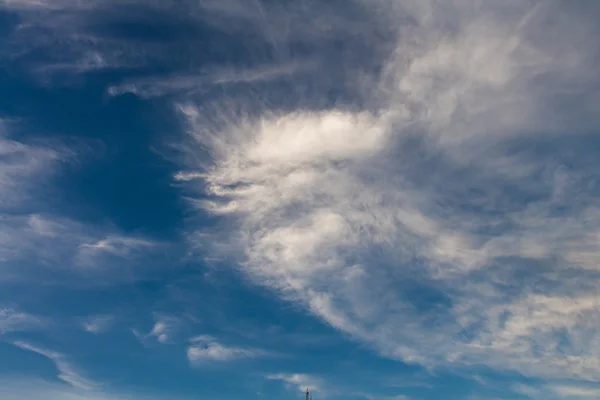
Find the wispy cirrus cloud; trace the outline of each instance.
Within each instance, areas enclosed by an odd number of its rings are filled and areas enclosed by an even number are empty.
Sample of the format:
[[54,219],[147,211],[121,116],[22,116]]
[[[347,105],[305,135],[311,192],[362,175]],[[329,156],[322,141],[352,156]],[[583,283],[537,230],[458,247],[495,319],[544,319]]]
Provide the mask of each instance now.
[[[66,0],[59,1],[31,0],[11,0],[0,3],[0,7],[18,15],[19,23],[8,26],[8,34],[0,39],[4,45],[0,56],[20,66],[40,83],[45,85],[68,84],[84,74],[105,70],[136,69],[148,66],[152,59],[156,61],[164,46],[148,44],[143,41],[123,37],[117,38],[110,34],[110,28],[113,23],[119,24],[127,20],[144,24],[148,13],[168,12],[169,7],[160,6],[164,2],[142,2],[134,0],[94,1],[85,2]],[[131,8],[135,8],[138,12],[130,13]],[[38,57],[30,57],[33,53]]]
[[294,373],[279,373],[275,374],[267,375],[266,378],[270,380],[276,380],[284,382],[287,385],[293,388],[302,392],[306,392],[307,389],[312,392],[316,391],[322,393],[325,391],[324,385],[322,379],[310,374]]
[[95,334],[100,334],[105,332],[110,329],[115,322],[116,317],[109,315],[95,315],[87,318],[83,321],[81,325],[83,329],[87,332]]
[[98,258],[104,256],[117,257],[123,259],[128,259],[145,252],[150,251],[154,248],[159,245],[159,243],[134,237],[126,236],[108,236],[90,243],[83,243],[78,246],[78,250],[76,256],[76,262],[85,265],[94,264]]
[[284,298],[300,304],[339,330],[370,345],[384,356],[430,367],[486,365],[499,370],[513,370],[531,376],[600,380],[600,355],[593,352],[600,337],[596,297],[600,248],[597,241],[600,204],[596,185],[600,167],[590,147],[600,124],[597,111],[599,77],[593,65],[600,55],[591,37],[600,37],[595,25],[578,6],[516,2],[505,3],[456,1],[439,8],[432,2],[399,1],[382,6],[402,20],[391,52],[375,84],[362,91],[358,102],[368,105],[359,111],[338,107],[283,109],[246,103],[244,98],[229,97],[209,111],[188,102],[179,108],[190,136],[184,148],[187,167],[175,177],[198,195],[193,204],[224,221],[219,232],[191,228],[190,243],[204,246],[212,236],[214,251],[237,262],[253,281],[278,290]]
[[[15,214],[5,214],[0,223],[0,257],[7,263],[4,272],[6,278],[15,279],[27,278],[34,268],[41,268],[46,270],[71,271],[77,275],[83,273],[111,273],[106,267],[115,261],[127,261],[128,268],[120,272],[122,279],[131,275],[132,269],[142,259],[156,253],[161,244],[145,239],[129,236],[111,234],[108,228],[89,226],[70,219],[52,215],[35,213]],[[23,263],[27,263],[27,268],[20,267]]]
[[57,194],[52,178],[73,165],[78,156],[77,150],[58,144],[18,140],[11,134],[13,129],[18,132],[21,128],[18,122],[0,121],[0,259],[5,265],[0,274],[0,280],[17,280],[31,277],[33,268],[41,268],[47,271],[100,271],[94,267],[104,267],[117,260],[128,260],[133,267],[135,261],[164,248],[164,244],[140,237],[124,234],[109,226],[91,226],[59,214],[49,206],[48,200]]
[[153,337],[159,342],[163,344],[169,343],[173,340],[176,333],[180,330],[182,325],[182,321],[178,318],[173,316],[161,314],[155,314],[154,319],[155,319],[155,323],[148,335],[149,337]]
[[[359,44],[364,51],[376,50],[368,46],[368,40],[391,32],[378,30],[386,24],[367,26],[361,21],[365,15],[378,16],[378,10],[357,2],[349,3],[342,14],[334,4],[311,1],[309,5],[292,2],[274,3],[261,1],[253,2],[230,0],[222,2],[185,0],[181,2],[163,1],[118,0],[81,2],[75,1],[4,1],[0,7],[17,14],[21,22],[9,27],[2,54],[17,63],[44,85],[72,84],[85,74],[109,70],[145,71],[150,70],[173,70],[175,74],[135,79],[111,86],[108,93],[115,95],[130,92],[146,98],[174,94],[198,93],[209,85],[229,85],[237,83],[281,82],[284,77],[312,70],[339,70],[345,62],[368,64],[369,57],[357,58],[354,52],[336,48],[336,54],[325,51],[327,46],[351,34],[355,39],[351,47]],[[219,66],[220,61],[231,59],[239,60],[242,54],[247,55],[246,64],[227,69]],[[153,33],[145,37],[135,36],[129,28],[143,29],[154,25]],[[205,53],[210,53],[217,62],[213,68],[206,63]],[[298,49],[290,49],[288,45],[294,41]],[[218,40],[205,40],[210,35]]]
[[98,387],[98,384],[84,377],[78,369],[68,360],[66,356],[60,353],[42,348],[23,341],[15,341],[12,344],[19,348],[39,354],[51,360],[55,365],[58,371],[58,378],[63,381],[76,388],[86,390],[91,390]]
[[155,322],[149,332],[145,333],[140,332],[138,329],[133,329],[132,332],[141,343],[145,345],[149,343],[149,340],[156,341],[161,344],[171,344],[175,343],[176,339],[181,335],[181,331],[185,329],[185,321],[181,318],[172,315],[161,313],[154,313],[153,318]]
[[186,76],[176,75],[169,77],[157,77],[147,78],[130,81],[117,85],[110,86],[107,90],[109,95],[116,96],[131,93],[141,98],[151,98],[172,95],[194,95],[210,89],[214,86],[223,86],[243,84],[254,84],[264,82],[275,82],[285,80],[297,74],[305,72],[315,66],[308,63],[288,62],[282,65],[268,65],[249,68],[232,68],[228,69],[216,68],[212,71],[207,70],[197,74],[191,74]]
[[0,335],[7,333],[14,332],[34,330],[40,329],[48,325],[48,321],[38,316],[22,312],[13,308],[0,308]]
[[248,359],[267,356],[268,352],[260,349],[229,346],[219,342],[216,338],[208,335],[201,335],[190,339],[191,344],[187,350],[187,357],[191,364],[201,364],[207,362],[225,362],[243,359]]
[[596,399],[600,394],[600,388],[596,387],[589,387],[569,385],[552,385],[547,388],[553,393],[561,398],[586,399]]
[[61,154],[60,150],[33,144],[24,143],[11,138],[9,132],[13,123],[0,119],[0,186],[2,190],[0,194],[0,211],[24,207],[36,201],[33,189],[39,189],[43,180],[48,178],[60,165],[61,161],[67,159],[69,155]]
[[513,386],[513,391],[532,399],[550,399],[587,400],[596,399],[600,393],[600,389],[597,385],[593,385],[582,383],[547,383],[540,386],[533,386],[522,384]]
[[[251,280],[275,290],[357,341],[364,342],[384,356],[429,367],[476,368],[480,365],[534,376],[600,380],[597,303],[599,211],[597,178],[600,168],[594,147],[598,124],[597,28],[592,13],[578,5],[457,0],[440,5],[432,1],[351,1],[342,10],[322,2],[202,1],[191,2],[180,25],[189,27],[201,21],[232,37],[245,28],[243,47],[259,67],[216,69],[198,78],[193,49],[205,42],[153,37],[151,46],[133,38],[116,40],[95,27],[117,26],[124,21],[148,22],[139,10],[166,10],[158,2],[136,3],[135,12],[121,13],[117,2],[4,2],[23,17],[23,23],[11,33],[17,42],[52,48],[52,63],[31,66],[33,71],[81,73],[109,68],[137,68],[157,59],[168,64],[184,49],[184,62],[194,65],[169,76],[128,81],[109,88],[109,95],[131,92],[145,98],[176,95],[189,132],[184,165],[175,180],[191,189],[194,205],[222,219],[218,232],[190,225],[189,243],[204,252],[208,243],[221,259],[234,260]],[[127,238],[115,232],[92,232],[72,221],[38,214],[7,219],[1,254],[11,260],[44,251],[45,261],[56,257],[101,264],[111,257],[124,258],[152,249],[142,238]],[[228,92],[211,107],[191,96],[198,86],[279,83],[279,91],[269,85],[267,100]],[[207,337],[189,348],[195,360],[248,358],[253,350],[227,346]],[[305,54],[316,67],[300,79],[287,69]],[[165,325],[156,321],[153,337],[166,338]],[[5,51],[18,58],[9,45]]]
[[[90,391],[71,387],[67,385],[50,382],[42,380],[32,379],[13,378],[0,380],[0,396],[6,400],[36,399],[59,400],[124,400],[132,398],[132,393],[117,393],[105,391]],[[164,396],[140,394],[138,391],[135,395],[135,399],[152,400],[167,400]],[[168,399],[174,399],[171,395]]]
[[410,398],[409,396],[403,395],[402,394],[391,396],[383,396],[373,395],[365,394],[367,395],[363,395],[366,399],[371,400],[409,400]]

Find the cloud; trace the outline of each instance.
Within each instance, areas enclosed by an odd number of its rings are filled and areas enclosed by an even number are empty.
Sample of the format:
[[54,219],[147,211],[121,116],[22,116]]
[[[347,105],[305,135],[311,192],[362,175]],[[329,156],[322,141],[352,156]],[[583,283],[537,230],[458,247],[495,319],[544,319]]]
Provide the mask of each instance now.
[[157,341],[164,344],[168,343],[172,340],[173,336],[179,328],[181,321],[177,318],[171,316],[161,315],[156,314],[155,317],[156,321],[149,335],[150,336],[155,337]]
[[114,227],[90,226],[53,212],[47,213],[48,204],[47,200],[55,194],[51,179],[79,156],[76,148],[70,149],[56,143],[31,143],[10,138],[21,132],[22,127],[17,122],[0,121],[0,260],[5,264],[0,274],[0,281],[25,279],[32,274],[32,269],[57,270],[80,270],[93,267],[104,267],[116,260],[134,261],[147,254],[153,253],[161,247],[159,243],[146,239],[120,233]]
[[87,332],[95,334],[105,333],[113,325],[115,321],[115,317],[108,315],[98,315],[96,316],[91,316],[85,319],[82,324],[82,328]]
[[169,339],[169,336],[167,332],[169,331],[169,327],[164,321],[160,321],[155,324],[150,333],[150,336],[155,336],[157,340],[161,343],[168,343]]
[[278,380],[283,382],[290,386],[304,393],[307,389],[312,392],[318,391],[320,392],[324,391],[322,380],[319,378],[308,374],[294,373],[281,373],[275,374],[267,375],[267,379],[274,380]]
[[208,70],[197,74],[183,75],[177,75],[170,77],[157,77],[140,79],[111,86],[106,90],[110,96],[119,96],[127,93],[131,93],[145,99],[170,95],[189,95],[208,90],[213,86],[223,86],[241,84],[254,84],[262,82],[272,82],[287,79],[294,75],[305,71],[312,66],[307,63],[289,62],[283,65],[270,65],[241,69],[243,68],[217,68],[213,71]]
[[158,243],[151,241],[133,237],[123,236],[108,236],[90,243],[83,243],[78,246],[78,250],[76,256],[76,262],[82,265],[93,265],[97,259],[105,256],[122,258],[123,259],[129,259],[141,253],[146,252],[157,246]]
[[[110,68],[142,68],[154,62],[177,70],[172,74],[123,82],[107,89],[113,95],[130,92],[145,98],[174,94],[189,133],[177,182],[187,187],[194,206],[221,219],[217,230],[190,226],[189,243],[208,259],[234,261],[245,275],[387,357],[431,367],[466,368],[480,365],[534,376],[600,380],[597,302],[600,209],[597,178],[600,170],[594,145],[598,124],[598,33],[593,14],[577,5],[513,1],[506,2],[455,0],[441,6],[433,1],[351,1],[342,10],[326,2],[261,2],[201,0],[193,3],[176,23],[198,40],[183,40],[180,30],[144,41],[131,37],[114,39],[105,30],[124,22],[160,22],[171,28],[166,2],[117,2],[4,1],[2,7],[18,13],[22,22],[13,28],[3,54],[22,61],[36,75],[79,74]],[[79,267],[100,265],[146,253],[155,247],[150,241],[107,230],[96,231],[68,219],[37,213],[3,215],[0,239],[0,259],[29,265],[29,256],[55,267],[66,258]],[[2,138],[1,151],[2,204],[12,207],[31,194],[29,182],[59,159],[57,151]],[[206,23],[224,40],[214,46],[248,53],[254,63],[233,66],[226,53],[227,67],[198,68],[206,41],[193,28]],[[231,90],[207,106],[189,95],[206,86],[238,84],[254,88],[271,82],[264,99]],[[248,357],[246,351],[208,340],[189,348],[197,359]],[[48,58],[29,65],[28,53],[39,48],[50,49]],[[156,321],[153,337],[167,339],[166,324]]]
[[[133,398],[131,394],[110,393],[97,391],[92,392],[75,388],[62,384],[58,384],[41,380],[14,378],[1,380],[0,391],[0,397],[4,400],[38,399],[55,400],[124,400]],[[166,398],[160,396],[153,396],[141,395],[138,391],[134,398],[145,400],[162,400]]]
[[192,344],[187,348],[187,357],[191,364],[196,364],[213,361],[218,362],[224,362],[242,359],[254,358],[264,356],[268,353],[259,349],[236,347],[228,346],[218,342],[215,338],[207,335],[201,335],[191,339]]
[[[45,272],[53,271],[55,273],[47,276],[47,284],[58,278],[57,272],[66,273],[72,278],[94,274],[99,278],[113,280],[136,278],[140,269],[135,267],[162,248],[160,243],[137,237],[115,234],[116,229],[99,226],[89,226],[61,216],[31,212],[20,214],[10,213],[0,214],[0,257],[5,263],[0,279],[5,280],[26,280],[37,274],[36,279]],[[128,261],[116,275],[112,266],[122,261]]]
[[149,339],[155,340],[162,344],[172,344],[180,333],[180,331],[184,325],[184,321],[177,317],[159,313],[155,313],[154,316],[155,323],[149,332],[145,334],[136,329],[132,329],[132,332],[143,345],[147,344]]
[[[393,396],[381,396],[375,395],[363,394],[362,396],[369,400],[408,400],[411,398],[409,397],[401,394]],[[471,399],[469,400],[473,400],[475,399]]]
[[[4,1],[0,6],[19,17],[18,24],[9,25],[0,55],[21,66],[23,72],[44,85],[72,85],[80,82],[90,74],[101,71],[134,71],[145,77],[113,85],[108,94],[135,93],[142,97],[153,97],[168,94],[198,92],[210,85],[230,85],[236,83],[282,83],[282,77],[313,70],[339,70],[344,63],[368,64],[371,57],[357,57],[353,49],[358,46],[366,51],[376,51],[367,44],[374,38],[390,32],[379,32],[379,25],[363,24],[363,18],[376,15],[373,5],[352,1],[341,10],[333,4],[310,1],[308,5],[294,2],[276,3],[262,1],[248,2],[237,0],[218,1],[167,1],[115,0],[82,2],[66,0],[53,1],[41,0]],[[351,35],[353,40],[334,52],[322,50]],[[144,29],[153,26],[151,34],[141,37],[127,27]],[[149,77],[158,71],[175,71],[173,75]],[[206,54],[211,54],[210,62],[216,61],[214,67],[208,66]],[[221,68],[223,60],[231,67]],[[339,80],[350,71],[335,77]],[[213,40],[204,40],[210,34]]]
[[80,372],[71,364],[63,354],[38,347],[22,341],[14,341],[12,344],[19,348],[39,354],[51,360],[55,365],[59,373],[57,377],[75,388],[86,390],[91,390],[98,387],[98,384],[82,376]]
[[[0,9],[4,9],[16,14],[20,20],[13,26],[9,25],[6,36],[2,38],[3,47],[0,56],[21,67],[24,73],[35,79],[38,83],[49,86],[56,85],[69,85],[80,82],[78,78],[86,74],[104,70],[139,69],[151,63],[150,58],[161,50],[137,40],[128,40],[124,37],[116,38],[109,32],[112,24],[118,24],[127,19],[143,23],[148,12],[166,12],[163,2],[127,0],[91,1],[84,2],[67,0],[52,1],[40,0],[13,0],[1,2]],[[132,7],[137,10],[137,17],[129,13]]]
[[600,393],[600,388],[589,384],[566,383],[549,383],[539,386],[533,386],[521,384],[513,387],[514,392],[518,393],[533,399],[550,399],[587,400],[596,399]]
[[0,194],[0,210],[4,211],[26,207],[36,200],[32,192],[33,188],[40,184],[44,178],[48,178],[49,172],[54,171],[62,159],[68,157],[57,150],[25,143],[10,139],[8,131],[12,125],[7,121],[0,119],[0,186],[2,190]]
[[559,385],[554,385],[549,387],[549,390],[557,395],[562,398],[568,398],[591,399],[596,399],[600,394],[600,388],[584,387],[579,386]]
[[13,10],[53,10],[76,9],[81,9],[93,4],[97,4],[97,1],[92,0],[92,1],[83,3],[81,2],[70,0],[4,0],[2,6]]
[[598,126],[597,91],[600,81],[593,64],[600,54],[590,38],[600,36],[585,11],[575,6],[514,2],[509,3],[454,1],[441,8],[430,2],[397,1],[387,10],[403,22],[377,83],[359,92],[360,110],[339,106],[287,109],[246,103],[246,98],[233,96],[207,110],[189,101],[178,108],[187,125],[188,139],[183,145],[182,170],[175,178],[189,189],[194,206],[221,219],[222,225],[213,231],[192,225],[188,241],[206,256],[206,241],[214,243],[210,257],[236,262],[246,276],[304,307],[343,333],[369,345],[383,356],[429,367],[466,368],[482,365],[537,377],[600,380],[597,291],[600,260],[599,232],[600,206],[596,181],[600,168],[592,145]]
[[48,324],[47,321],[40,317],[33,315],[21,312],[12,308],[0,308],[0,335],[11,332],[28,331],[43,328]]

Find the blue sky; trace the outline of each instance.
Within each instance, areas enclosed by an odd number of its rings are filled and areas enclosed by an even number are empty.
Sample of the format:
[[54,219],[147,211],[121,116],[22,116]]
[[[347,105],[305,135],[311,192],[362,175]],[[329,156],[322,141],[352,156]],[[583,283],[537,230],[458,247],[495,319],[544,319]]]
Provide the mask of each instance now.
[[594,1],[390,0],[0,0],[0,399],[98,400],[299,399],[308,385],[315,399],[402,400],[597,399],[600,395],[600,160],[600,47],[600,4]]

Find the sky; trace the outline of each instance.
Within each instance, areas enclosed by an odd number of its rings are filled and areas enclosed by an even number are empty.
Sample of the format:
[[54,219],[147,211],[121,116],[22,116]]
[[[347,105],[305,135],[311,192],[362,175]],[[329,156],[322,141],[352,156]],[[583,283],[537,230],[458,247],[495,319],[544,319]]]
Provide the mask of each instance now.
[[481,0],[0,0],[0,398],[64,400],[193,400],[301,399],[307,386],[316,400],[584,400],[600,398],[600,46],[600,1]]

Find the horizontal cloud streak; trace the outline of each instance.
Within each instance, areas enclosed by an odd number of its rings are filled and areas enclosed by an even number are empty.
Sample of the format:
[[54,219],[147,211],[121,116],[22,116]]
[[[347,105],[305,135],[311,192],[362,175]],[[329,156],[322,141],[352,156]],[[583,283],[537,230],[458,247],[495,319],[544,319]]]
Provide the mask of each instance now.
[[267,376],[267,379],[273,380],[277,380],[282,381],[288,385],[294,386],[298,390],[302,392],[309,390],[312,392],[318,391],[319,393],[324,391],[321,380],[314,376],[306,374],[294,373],[291,374],[287,373],[280,373],[278,374],[272,374]]
[[[85,390],[70,387],[63,384],[53,383],[41,380],[33,379],[13,379],[0,380],[0,396],[6,400],[36,399],[55,400],[124,400],[132,398],[132,395],[128,393],[114,393],[98,391],[92,392]],[[135,399],[152,400],[167,400],[162,396],[148,396],[135,393]],[[167,399],[173,399],[172,396]]]
[[206,362],[223,362],[260,357],[268,354],[264,351],[259,349],[236,347],[228,346],[218,342],[215,338],[207,335],[201,335],[191,339],[192,344],[187,348],[187,357],[191,364],[198,364]]
[[36,330],[44,327],[48,325],[48,322],[43,318],[16,310],[12,308],[0,308],[0,335],[13,332]]
[[311,67],[308,63],[299,63],[295,62],[282,65],[256,67],[249,69],[232,69],[228,70],[219,68],[214,71],[206,71],[202,73],[185,76],[178,75],[171,77],[157,77],[127,82],[122,84],[108,87],[108,95],[115,96],[131,93],[143,98],[150,98],[168,95],[195,94],[203,90],[207,90],[216,85],[256,84],[262,82],[274,82],[285,79],[305,71]]

